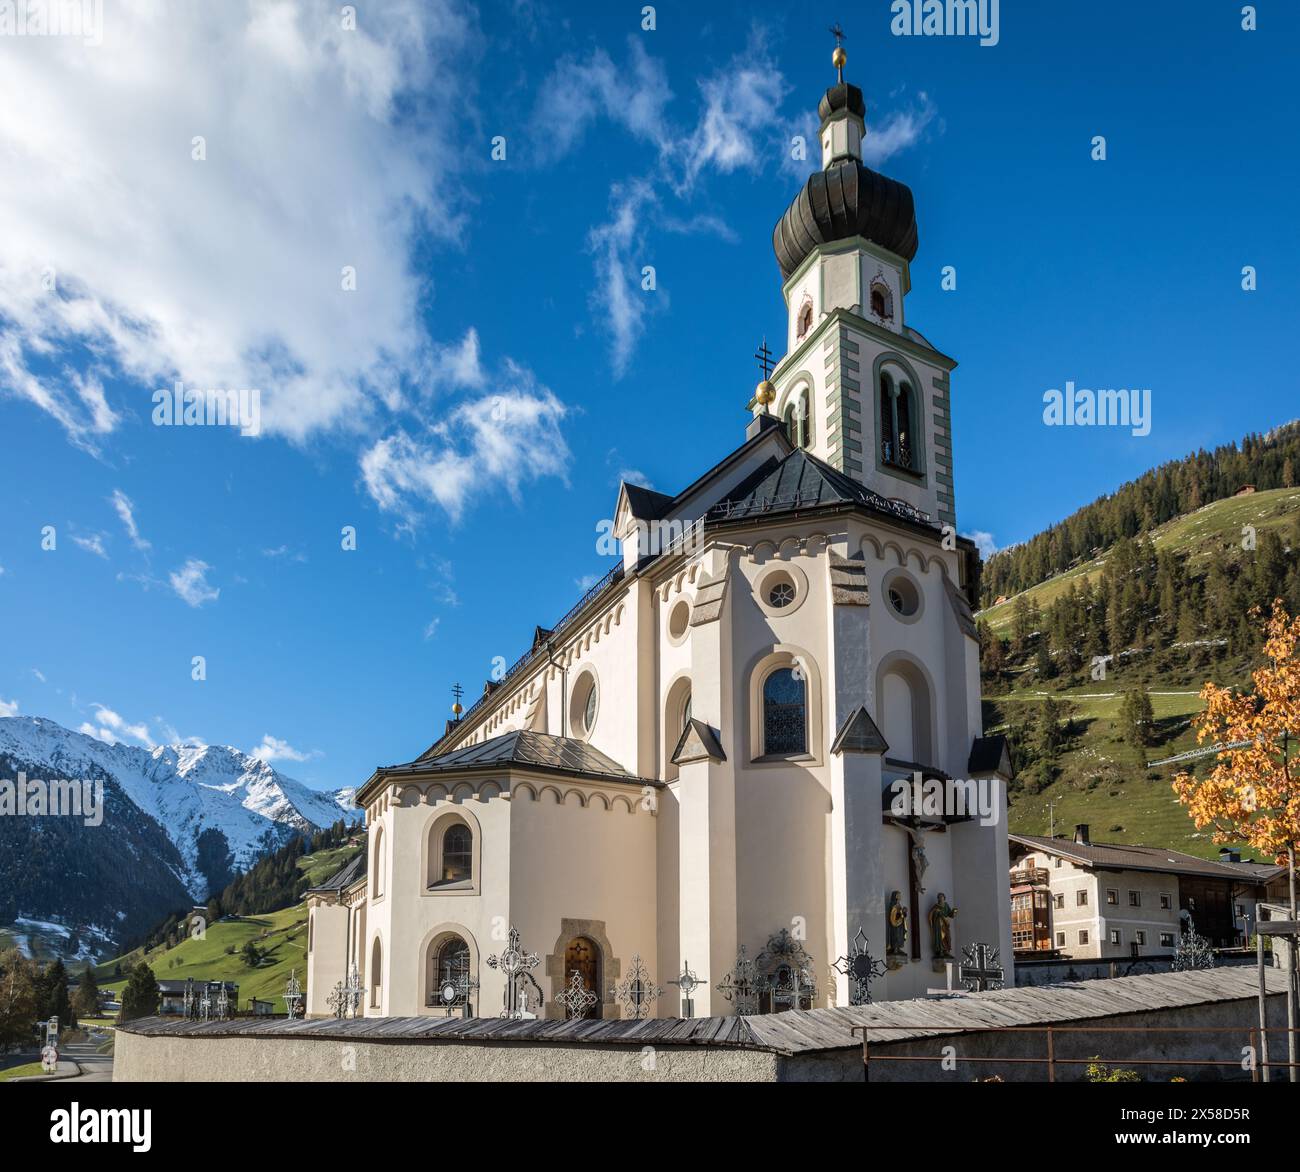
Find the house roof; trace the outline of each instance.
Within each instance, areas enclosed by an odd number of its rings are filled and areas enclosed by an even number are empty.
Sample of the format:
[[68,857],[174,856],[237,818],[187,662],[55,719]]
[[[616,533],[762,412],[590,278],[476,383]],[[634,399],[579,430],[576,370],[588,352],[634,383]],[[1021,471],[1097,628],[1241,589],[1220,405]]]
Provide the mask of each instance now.
[[1242,865],[1220,864],[1168,848],[1134,845],[1119,845],[1075,842],[1069,839],[1015,834],[1010,834],[1008,839],[1030,849],[1056,855],[1094,868],[1148,871],[1258,882],[1258,878],[1242,869]]

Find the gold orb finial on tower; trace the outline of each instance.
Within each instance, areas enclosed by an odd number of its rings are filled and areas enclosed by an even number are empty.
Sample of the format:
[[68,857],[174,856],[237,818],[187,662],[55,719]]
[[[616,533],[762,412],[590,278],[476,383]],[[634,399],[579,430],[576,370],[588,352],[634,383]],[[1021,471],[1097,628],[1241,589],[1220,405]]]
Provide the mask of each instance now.
[[755,400],[766,410],[775,397],[775,388],[773,383],[769,380],[765,378],[757,384],[755,392]]
[[829,30],[836,40],[836,46],[832,55],[832,63],[837,72],[837,82],[843,84],[843,69],[847,60],[847,56],[842,44],[845,34],[840,24],[836,22]]
[[454,701],[451,707],[454,720],[459,720],[464,710],[460,702],[463,694],[463,688],[458,682],[452,686]]

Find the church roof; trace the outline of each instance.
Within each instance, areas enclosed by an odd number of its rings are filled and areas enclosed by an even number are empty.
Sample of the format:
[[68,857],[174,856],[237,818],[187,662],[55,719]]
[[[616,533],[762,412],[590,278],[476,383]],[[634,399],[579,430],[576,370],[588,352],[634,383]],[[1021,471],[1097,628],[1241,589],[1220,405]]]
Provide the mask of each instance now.
[[772,457],[710,510],[709,519],[734,520],[777,512],[801,510],[840,505],[861,506],[897,519],[936,528],[926,515],[904,502],[881,496],[805,450],[797,448],[781,458]]
[[624,481],[623,487],[627,497],[632,516],[639,520],[657,520],[665,517],[674,501],[672,496]]
[[[870,169],[854,156],[835,158],[827,167],[813,173],[779,220],[773,232],[773,247],[784,279],[788,279],[818,245],[860,236],[911,262],[919,247],[913,195],[907,186]],[[859,88],[843,82],[828,89],[818,108],[823,131],[829,119],[842,110],[865,119],[865,105]]]
[[636,777],[606,755],[585,742],[572,738],[528,730],[519,730],[500,734],[485,741],[430,757],[423,757],[407,764],[383,768],[383,773],[458,771],[477,769],[499,769],[504,766],[518,766],[573,775],[584,775],[602,779],[657,785],[663,783]]
[[364,847],[338,871],[320,884],[310,889],[312,891],[342,891],[357,881],[365,877],[367,873],[366,863],[367,857],[367,851]]

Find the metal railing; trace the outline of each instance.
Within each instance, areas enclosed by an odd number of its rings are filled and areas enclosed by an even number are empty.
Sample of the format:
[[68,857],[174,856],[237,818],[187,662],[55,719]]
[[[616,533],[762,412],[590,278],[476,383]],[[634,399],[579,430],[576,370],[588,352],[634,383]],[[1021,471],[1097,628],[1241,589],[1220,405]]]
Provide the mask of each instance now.
[[[1016,1026],[998,1027],[959,1024],[928,1026],[906,1025],[858,1025],[851,1028],[852,1035],[861,1034],[865,1082],[870,1080],[871,1062],[959,1063],[995,1065],[1035,1065],[1045,1067],[1048,1083],[1056,1083],[1059,1067],[1102,1065],[1113,1068],[1140,1067],[1229,1067],[1244,1071],[1248,1068],[1253,1082],[1261,1082],[1261,1073],[1275,1068],[1286,1069],[1289,1064],[1286,1060],[1269,1060],[1267,1034],[1300,1034],[1300,1027],[1269,1026],[1261,1039],[1260,1026],[1191,1027],[1175,1026]],[[1074,1034],[1235,1034],[1248,1040],[1250,1060],[1247,1067],[1241,1058],[1118,1057],[1109,1055],[1063,1056],[1057,1052],[1057,1041],[1061,1036]],[[978,1034],[1037,1034],[1045,1036],[1045,1047],[1042,1056],[946,1055],[895,1054],[871,1053],[868,1033],[890,1030],[946,1036]],[[923,1040],[909,1037],[899,1040],[906,1042]]]

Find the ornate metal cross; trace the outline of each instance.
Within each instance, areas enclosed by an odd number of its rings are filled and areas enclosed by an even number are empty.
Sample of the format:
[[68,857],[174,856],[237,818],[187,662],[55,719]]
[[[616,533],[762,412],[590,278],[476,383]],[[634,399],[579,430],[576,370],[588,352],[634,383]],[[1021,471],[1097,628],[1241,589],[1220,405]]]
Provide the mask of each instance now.
[[1001,965],[998,948],[981,943],[963,946],[963,961],[958,970],[958,975],[966,992],[978,992],[1002,989],[1005,973]]
[[682,1017],[689,1019],[694,1017],[694,1005],[692,994],[703,982],[690,968],[688,961],[684,961],[682,970],[676,979],[668,983],[678,985],[681,997]]
[[762,984],[755,963],[747,958],[745,946],[741,945],[733,968],[715,988],[728,1001],[734,1004],[737,1015],[757,1014],[759,1010],[759,1000]]
[[509,929],[507,947],[500,955],[489,956],[486,961],[487,965],[494,970],[499,969],[506,978],[502,1017],[521,1018],[527,1011],[526,987],[530,985],[537,992],[539,1005],[541,1000],[541,990],[529,971],[540,964],[540,957],[535,953],[525,952],[520,943],[520,934],[514,926]]
[[855,1006],[871,1004],[870,983],[884,974],[887,969],[883,961],[873,958],[869,952],[869,940],[859,926],[847,956],[838,958],[831,968],[850,979],[850,1004]]
[[224,1021],[230,1017],[230,1002],[228,992],[224,981],[219,984],[217,996],[215,1002],[215,1009],[217,1020]]
[[775,364],[772,359],[772,353],[767,345],[764,336],[760,348],[753,356],[758,361],[763,372],[763,378],[767,380]]
[[598,1000],[596,994],[587,988],[579,970],[573,969],[568,986],[555,997],[555,1001],[564,1007],[568,1018],[585,1018]]
[[614,998],[628,1010],[632,1019],[641,1020],[650,1016],[654,1003],[663,993],[663,989],[654,983],[639,954],[633,954],[629,973],[623,981],[615,985],[613,991]]
[[468,971],[463,971],[443,981],[439,988],[439,1000],[444,1005],[446,1014],[449,1018],[457,1006],[461,1007],[462,1017],[471,1018],[471,998],[474,990],[479,989],[479,982],[473,979]]
[[783,928],[769,939],[764,949],[755,960],[761,984],[770,992],[773,1010],[782,1005],[795,1009],[800,1009],[805,995],[812,1003],[817,993],[812,960],[799,940],[792,936],[788,929]]
[[291,1020],[301,1015],[304,1001],[301,985],[296,977],[296,969],[292,969],[290,977],[286,984],[284,996],[288,1018]]

